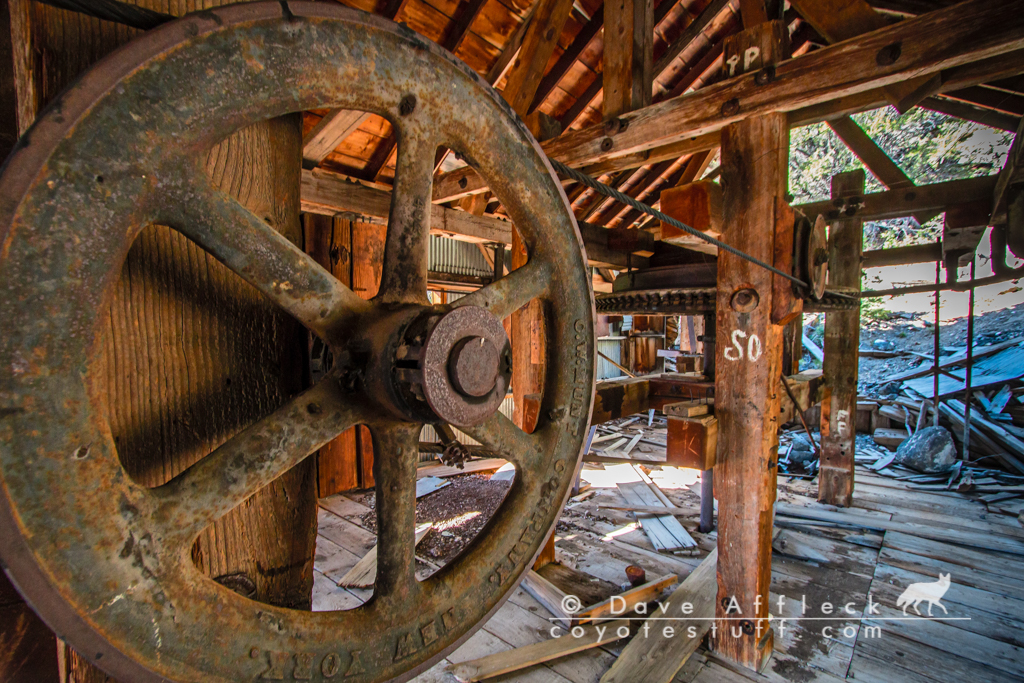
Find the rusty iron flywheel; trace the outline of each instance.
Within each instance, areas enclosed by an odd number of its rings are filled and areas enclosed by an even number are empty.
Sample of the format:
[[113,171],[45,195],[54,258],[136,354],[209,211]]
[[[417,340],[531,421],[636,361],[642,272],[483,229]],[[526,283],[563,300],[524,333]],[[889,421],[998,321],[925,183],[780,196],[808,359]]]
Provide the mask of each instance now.
[[[24,596],[60,637],[111,674],[125,681],[406,680],[450,652],[500,606],[539,549],[567,494],[590,418],[594,379],[593,300],[580,235],[560,185],[534,139],[498,95],[460,61],[402,26],[331,3],[260,2],[196,13],[150,31],[93,67],[40,118],[7,161],[0,179],[0,534],[3,565]],[[152,489],[135,484],[123,470],[96,391],[100,328],[129,247],[142,228],[155,222],[179,230],[316,333],[331,349],[336,362],[321,380],[166,484]],[[369,111],[386,117],[398,131],[398,159],[380,295],[365,302],[255,216],[214,186],[195,160],[236,129],[270,117],[326,106]],[[373,598],[345,612],[304,612],[267,605],[236,594],[197,571],[189,552],[199,532],[353,424],[366,424],[373,434],[377,486],[378,572]],[[504,205],[530,250],[524,267],[449,306],[431,306],[425,294],[433,159],[439,144],[455,150],[475,166]],[[423,422],[453,423],[518,468],[511,491],[482,533],[454,561],[421,582],[414,575],[415,484],[418,436]],[[525,434],[496,410],[511,371],[501,320],[534,298],[544,302],[548,355],[541,418],[535,433]]]

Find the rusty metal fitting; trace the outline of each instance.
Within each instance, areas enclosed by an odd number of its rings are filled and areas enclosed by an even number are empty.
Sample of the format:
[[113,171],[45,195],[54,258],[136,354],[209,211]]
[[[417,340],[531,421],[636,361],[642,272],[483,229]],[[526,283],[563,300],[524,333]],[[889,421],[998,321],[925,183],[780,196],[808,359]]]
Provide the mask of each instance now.
[[734,311],[741,313],[747,313],[756,309],[759,304],[759,296],[755,289],[749,288],[744,288],[735,292],[732,296],[730,301],[730,305]]

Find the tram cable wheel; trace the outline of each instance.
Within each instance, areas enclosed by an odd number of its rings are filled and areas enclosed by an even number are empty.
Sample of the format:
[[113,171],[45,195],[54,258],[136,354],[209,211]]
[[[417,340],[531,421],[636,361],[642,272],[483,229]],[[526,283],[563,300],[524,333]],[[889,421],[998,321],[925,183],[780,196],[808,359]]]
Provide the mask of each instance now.
[[824,216],[819,214],[813,223],[802,214],[798,213],[795,224],[794,247],[794,275],[809,285],[804,291],[798,291],[797,294],[816,302],[824,300],[828,273],[828,263],[827,222]]
[[[493,89],[447,52],[396,24],[331,3],[260,2],[195,13],[152,30],[100,62],[39,119],[8,160],[0,180],[0,433],[0,555],[13,582],[52,629],[86,657],[122,681],[248,681],[266,678],[361,681],[407,680],[459,645],[500,606],[536,555],[567,494],[589,422],[594,382],[593,299],[580,235],[561,187],[532,136]],[[290,313],[330,346],[335,363],[321,380],[161,487],[136,485],[123,470],[94,388],[99,329],[130,245],[144,226],[156,223],[177,229]],[[236,129],[273,117],[326,105],[382,114],[398,131],[398,155],[380,293],[367,303],[212,183],[195,160]],[[345,612],[302,612],[259,603],[232,592],[199,572],[189,556],[194,541],[203,529],[355,423],[367,425],[373,435],[377,475],[378,569],[373,598]],[[431,306],[425,292],[434,154],[440,144],[457,151],[479,171],[519,229],[530,255],[527,265],[448,306]],[[514,484],[486,527],[458,557],[422,582],[414,574],[415,483],[419,433],[424,422],[452,423],[517,466]],[[543,301],[548,351],[541,418],[534,434],[525,434],[497,411],[510,374],[508,348],[500,321],[534,298]]]

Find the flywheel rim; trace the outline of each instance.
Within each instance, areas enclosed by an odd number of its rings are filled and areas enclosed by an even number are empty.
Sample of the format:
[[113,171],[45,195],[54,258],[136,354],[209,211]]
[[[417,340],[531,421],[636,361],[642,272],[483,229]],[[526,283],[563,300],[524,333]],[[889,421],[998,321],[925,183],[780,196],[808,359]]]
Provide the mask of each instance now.
[[[14,582],[56,633],[110,674],[133,680],[256,680],[266,673],[320,680],[406,680],[452,651],[502,604],[540,546],[566,495],[583,443],[594,392],[593,300],[578,230],[562,190],[539,147],[505,103],[460,61],[407,29],[348,8],[329,4],[261,2],[198,12],[149,32],[100,62],[43,114],[7,161],[0,177],[0,282],[0,315],[11,328],[0,339],[0,523],[5,540],[0,555]],[[348,305],[356,319],[374,307],[423,306],[416,278],[386,270],[379,300],[363,308],[280,244],[272,266],[300,264],[296,284],[273,279],[275,269],[241,257],[239,248],[201,242],[214,232],[188,223],[198,212],[170,211],[157,198],[201,198],[205,210],[224,200],[186,172],[207,148],[248,123],[327,104],[380,113],[393,122],[402,131],[445,129],[422,145],[445,144],[470,159],[508,210],[531,250],[529,264],[457,304],[485,307],[500,320],[536,294],[547,306],[549,360],[541,422],[531,438],[497,418],[466,431],[486,444],[516,451],[517,478],[505,502],[485,529],[462,555],[423,583],[394,585],[356,611],[304,613],[246,600],[200,575],[188,558],[186,538],[200,521],[169,494],[220,493],[222,489],[187,488],[201,479],[147,490],[132,483],[120,466],[109,428],[97,415],[99,400],[88,368],[97,351],[96,329],[134,235],[148,222],[168,222],[225,262],[262,281],[261,290],[310,327],[344,325],[333,313]],[[282,407],[314,444],[348,419],[371,427],[383,478],[408,476],[410,459],[386,458],[418,440],[418,427],[342,405],[340,384],[332,374]],[[269,458],[245,460],[239,481],[223,484],[236,497],[283,467]],[[392,204],[403,224],[424,227],[430,213],[430,201]],[[406,556],[390,553],[381,523],[382,572]],[[374,649],[353,647],[355,633],[375,633]],[[227,204],[221,217],[246,221]],[[254,432],[256,443],[271,443],[273,434]],[[308,408],[316,400],[330,407],[321,415]],[[112,527],[101,533],[89,525],[107,519]],[[415,621],[400,607],[419,606]],[[247,223],[248,234],[273,239]],[[249,625],[248,641],[233,636]],[[384,81],[389,92],[370,91]],[[80,155],[90,148],[87,168]]]

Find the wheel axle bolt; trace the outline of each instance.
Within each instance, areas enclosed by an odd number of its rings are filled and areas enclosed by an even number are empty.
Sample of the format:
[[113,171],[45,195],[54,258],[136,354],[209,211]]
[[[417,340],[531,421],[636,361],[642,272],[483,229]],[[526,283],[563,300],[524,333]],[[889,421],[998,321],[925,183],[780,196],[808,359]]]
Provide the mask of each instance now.
[[462,339],[453,348],[449,357],[448,369],[450,378],[456,390],[464,395],[474,397],[484,397],[492,391],[499,371],[499,353],[491,342],[483,337],[474,336]]
[[733,293],[730,304],[734,311],[744,313],[752,311],[757,308],[759,301],[759,294],[753,289],[749,288],[745,288]]

